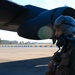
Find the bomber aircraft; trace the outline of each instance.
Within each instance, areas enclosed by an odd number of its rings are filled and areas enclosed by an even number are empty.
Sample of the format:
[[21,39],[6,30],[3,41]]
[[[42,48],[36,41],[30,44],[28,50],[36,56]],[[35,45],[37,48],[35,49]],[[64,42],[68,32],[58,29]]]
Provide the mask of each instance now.
[[36,40],[45,39],[50,39],[48,38],[52,39],[55,38],[54,33],[55,32],[53,28],[53,26],[55,19],[61,15],[68,15],[73,17],[74,19],[75,17],[75,11],[74,9],[70,7],[67,7],[63,6],[65,7],[60,7],[53,9],[50,10],[35,6],[31,5],[24,5],[26,6],[19,5],[15,3],[11,2],[7,0],[0,0],[0,29],[12,31],[17,32],[19,36],[30,39]]

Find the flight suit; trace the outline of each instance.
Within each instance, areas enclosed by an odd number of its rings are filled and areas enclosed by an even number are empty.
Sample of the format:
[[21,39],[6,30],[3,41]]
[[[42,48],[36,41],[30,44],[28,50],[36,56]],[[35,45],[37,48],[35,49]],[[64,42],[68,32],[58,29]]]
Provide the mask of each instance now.
[[[68,50],[71,50],[71,54],[70,54],[70,62],[69,63],[70,72],[69,75],[75,75],[75,37],[72,37],[72,38],[68,38],[68,43],[67,46],[65,45],[65,47],[63,47],[61,52],[64,52],[64,51],[67,52]],[[66,47],[66,48],[65,48]],[[74,48],[73,48],[74,47]],[[71,50],[72,49],[72,50]]]
[[[74,48],[71,53],[70,58],[70,75],[75,75],[75,48]],[[70,43],[71,48],[75,46],[75,38],[72,42],[71,40],[71,45]]]

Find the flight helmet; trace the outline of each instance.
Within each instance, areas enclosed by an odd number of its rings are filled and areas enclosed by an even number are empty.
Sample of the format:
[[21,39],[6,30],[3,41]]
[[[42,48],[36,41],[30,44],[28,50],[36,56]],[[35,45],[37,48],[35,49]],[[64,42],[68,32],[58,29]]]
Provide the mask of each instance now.
[[68,35],[75,34],[75,19],[70,16],[66,16],[62,15],[60,16],[55,20],[54,24],[54,28],[61,28],[62,31],[64,35]]

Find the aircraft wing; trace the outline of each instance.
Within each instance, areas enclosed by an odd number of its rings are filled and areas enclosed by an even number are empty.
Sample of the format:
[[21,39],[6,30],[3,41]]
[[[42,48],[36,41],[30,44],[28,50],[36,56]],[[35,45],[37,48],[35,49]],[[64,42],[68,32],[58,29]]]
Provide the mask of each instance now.
[[[71,17],[75,18],[75,9],[74,9],[70,7],[60,7],[49,10],[42,8],[30,5],[22,6],[14,3],[7,0],[0,0],[0,29],[6,30],[15,31],[17,32],[19,36],[30,39],[38,40],[43,39],[48,39],[52,38],[51,39],[55,38],[54,34],[54,30],[52,29],[54,22],[58,16],[59,17],[60,15],[64,15],[73,16]],[[46,26],[48,27],[45,27]]]
[[34,6],[30,5],[22,6],[15,3],[11,2],[7,0],[0,0],[0,29],[12,31],[16,31],[17,32],[18,27],[24,22],[28,21],[30,19],[35,17],[42,12],[46,10],[46,9],[41,8]]

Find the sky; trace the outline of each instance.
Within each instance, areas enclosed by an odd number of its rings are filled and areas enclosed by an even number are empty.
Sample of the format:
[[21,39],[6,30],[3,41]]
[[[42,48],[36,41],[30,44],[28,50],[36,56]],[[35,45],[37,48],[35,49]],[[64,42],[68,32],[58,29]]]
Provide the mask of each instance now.
[[[75,0],[8,0],[18,4],[19,5],[24,5],[22,6],[27,5],[32,5],[44,8],[48,9],[52,9],[58,7],[64,6],[68,6],[74,8],[75,10]],[[44,40],[38,40],[40,41],[35,40],[31,40],[24,38],[20,37],[16,32],[12,32],[3,30],[0,30],[0,38],[3,40],[7,40],[14,41],[12,40],[20,41],[24,41],[25,42],[29,41],[34,42],[51,42],[51,40],[50,39]]]

